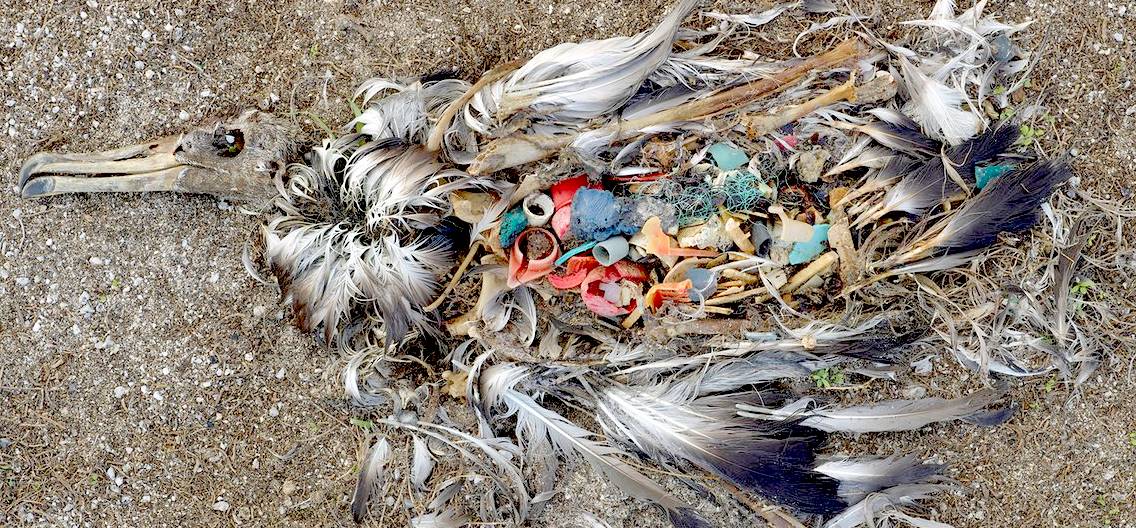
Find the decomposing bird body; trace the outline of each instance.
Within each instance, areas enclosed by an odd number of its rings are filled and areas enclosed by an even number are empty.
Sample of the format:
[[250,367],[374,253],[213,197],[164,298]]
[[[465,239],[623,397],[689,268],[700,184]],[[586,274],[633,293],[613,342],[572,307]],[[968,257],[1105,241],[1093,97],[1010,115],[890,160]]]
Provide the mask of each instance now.
[[[1007,40],[1022,28],[983,15],[983,1],[956,17],[951,2],[939,2],[914,38],[893,44],[866,33],[867,18],[823,1],[805,0],[754,14],[714,13],[692,22],[697,0],[680,0],[654,28],[635,35],[558,46],[490,71],[474,82],[442,76],[365,82],[359,93],[364,105],[341,134],[303,152],[270,117],[254,112],[177,137],[94,154],[35,154],[24,166],[18,183],[25,198],[80,192],[182,191],[238,200],[266,217],[258,253],[291,304],[296,323],[349,357],[344,378],[348,396],[380,426],[361,468],[351,512],[360,521],[372,504],[392,505],[412,526],[460,526],[470,522],[522,524],[558,491],[557,470],[565,459],[583,460],[629,496],[658,505],[677,526],[707,526],[705,509],[660,482],[646,465],[679,475],[696,491],[793,527],[798,515],[837,527],[914,521],[909,508],[952,486],[942,466],[907,456],[855,456],[827,453],[827,435],[911,430],[953,419],[991,427],[1011,418],[1013,408],[1001,379],[967,395],[903,400],[870,396],[849,403],[823,390],[856,378],[894,380],[940,347],[984,374],[1023,376],[1058,370],[1079,383],[1097,366],[1096,351],[1060,295],[1055,304],[1021,303],[1011,319],[994,301],[968,306],[970,284],[949,273],[983,260],[1004,236],[1029,236],[1051,195],[1071,174],[1065,159],[1041,159],[1019,136],[1004,95],[1030,73],[1031,56]],[[774,62],[748,50],[746,36],[788,12],[824,19],[806,33],[831,32],[844,40],[811,56]],[[395,374],[388,357],[414,354],[447,372],[416,387]],[[1076,255],[1075,227],[1055,225],[1052,252],[1066,287]],[[758,500],[779,505],[779,513],[749,510]]]

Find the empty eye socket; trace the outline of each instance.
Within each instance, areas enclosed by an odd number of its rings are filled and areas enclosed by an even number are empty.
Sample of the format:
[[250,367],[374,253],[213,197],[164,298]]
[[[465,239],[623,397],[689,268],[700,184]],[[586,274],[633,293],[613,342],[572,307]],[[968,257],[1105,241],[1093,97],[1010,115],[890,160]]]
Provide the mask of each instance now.
[[240,153],[245,148],[245,139],[241,130],[237,129],[220,129],[214,135],[212,145],[217,151],[218,155],[225,157],[233,157]]

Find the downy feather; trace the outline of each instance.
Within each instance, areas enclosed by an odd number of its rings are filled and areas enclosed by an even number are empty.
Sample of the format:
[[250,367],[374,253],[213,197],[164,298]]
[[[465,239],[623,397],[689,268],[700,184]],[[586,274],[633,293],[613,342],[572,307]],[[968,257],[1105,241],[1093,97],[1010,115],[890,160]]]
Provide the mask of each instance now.
[[939,80],[926,75],[913,65],[906,57],[900,56],[901,76],[910,99],[902,111],[920,125],[925,133],[942,140],[952,145],[956,145],[973,136],[978,130],[980,123],[978,116],[972,111],[960,108],[961,104],[966,100],[966,96],[958,90],[948,86]]
[[425,490],[425,483],[432,473],[435,463],[435,461],[426,442],[416,435],[413,435],[413,455],[410,474],[411,482],[416,490],[420,491]]
[[383,485],[384,469],[391,456],[391,449],[385,437],[379,437],[371,449],[359,474],[352,501],[351,508],[353,518],[356,523],[361,523],[367,512],[369,501],[374,492]]

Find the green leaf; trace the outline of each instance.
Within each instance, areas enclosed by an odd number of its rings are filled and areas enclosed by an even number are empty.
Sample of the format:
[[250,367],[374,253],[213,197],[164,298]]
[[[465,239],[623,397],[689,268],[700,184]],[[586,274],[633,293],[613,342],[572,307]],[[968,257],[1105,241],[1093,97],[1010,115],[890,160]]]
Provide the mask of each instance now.
[[374,428],[374,423],[369,420],[364,420],[356,418],[351,418],[350,423],[355,426],[368,432]]

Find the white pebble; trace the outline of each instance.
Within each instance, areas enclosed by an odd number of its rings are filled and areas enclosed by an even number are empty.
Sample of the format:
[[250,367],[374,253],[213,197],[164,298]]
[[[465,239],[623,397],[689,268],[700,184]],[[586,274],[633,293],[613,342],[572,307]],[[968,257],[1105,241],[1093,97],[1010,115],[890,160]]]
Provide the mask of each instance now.
[[98,257],[92,257],[89,259],[89,263],[94,266],[100,266],[104,264],[105,262],[102,258]]
[[142,61],[135,61],[134,65],[135,69],[140,70],[144,69],[146,64]]
[[123,386],[118,386],[114,388],[114,397],[117,399],[121,399],[128,393],[128,389]]
[[1121,43],[1124,41],[1124,36],[1123,34],[1119,32],[1115,32],[1113,35],[1114,40],[1116,40],[1116,42]]
[[220,511],[222,512],[227,511],[230,507],[229,503],[223,500],[219,500],[213,504],[212,509],[216,511]]
[[183,121],[189,119],[190,117],[189,113],[183,110],[179,112],[178,118]]

